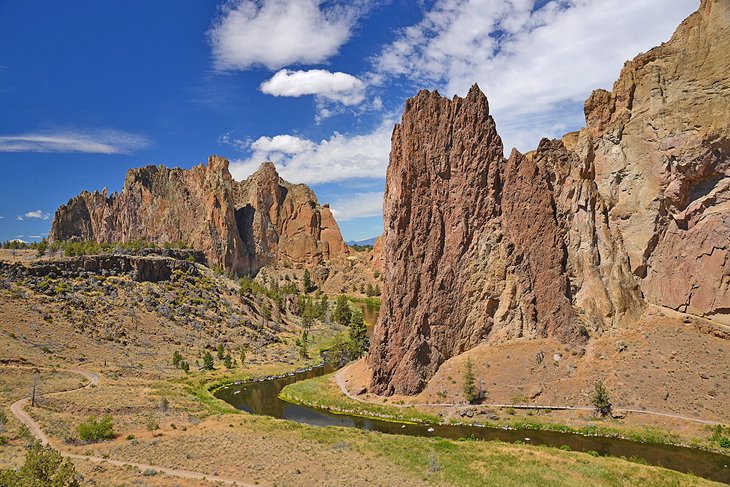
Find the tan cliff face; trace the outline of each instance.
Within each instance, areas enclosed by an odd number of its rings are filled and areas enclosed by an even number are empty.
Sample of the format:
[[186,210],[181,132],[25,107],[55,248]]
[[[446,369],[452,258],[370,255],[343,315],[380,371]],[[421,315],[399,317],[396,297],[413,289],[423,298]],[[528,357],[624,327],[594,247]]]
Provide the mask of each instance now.
[[670,41],[626,63],[611,93],[599,90],[593,93],[586,103],[586,128],[581,132],[577,150],[583,158],[592,160],[596,170],[596,182],[607,203],[609,216],[619,228],[627,249],[632,272],[642,279],[642,289],[647,301],[688,313],[711,317],[730,325],[730,264],[728,242],[730,234],[730,102],[730,2],[704,0],[699,9],[679,26]]
[[442,362],[480,343],[520,338],[555,337],[579,353],[588,338],[637,319],[647,302],[730,324],[730,264],[727,253],[730,234],[730,141],[730,72],[730,5],[723,1],[703,1],[699,11],[684,21],[670,41],[627,63],[611,93],[598,89],[585,104],[587,127],[558,141],[543,140],[537,149],[526,156],[514,151],[506,161],[485,96],[474,86],[466,98],[449,100],[425,91],[408,101],[400,124],[394,128],[384,207],[385,231],[383,246],[384,296],[367,361],[373,372],[371,390],[384,394],[418,392]]
[[212,155],[206,165],[200,165],[188,170],[158,166],[149,166],[128,171],[122,192],[113,194],[84,192],[56,210],[50,234],[52,241],[78,238],[102,242],[124,241],[142,239],[158,243],[182,241],[204,252],[210,264],[222,267],[238,275],[256,272],[266,265],[280,263],[312,267],[337,255],[346,254],[348,249],[328,208],[320,206],[313,192],[307,186],[290,184],[280,178],[273,164],[265,162],[258,171],[242,182],[233,180],[228,169],[228,160]]

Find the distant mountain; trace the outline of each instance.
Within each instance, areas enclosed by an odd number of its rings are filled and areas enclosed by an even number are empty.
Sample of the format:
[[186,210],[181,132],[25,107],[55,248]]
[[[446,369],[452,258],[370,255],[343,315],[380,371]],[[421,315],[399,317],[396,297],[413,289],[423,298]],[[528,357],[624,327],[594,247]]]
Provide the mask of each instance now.
[[353,240],[346,242],[348,246],[359,245],[367,245],[372,246],[377,238],[377,236],[375,236],[370,238],[362,240],[356,241]]

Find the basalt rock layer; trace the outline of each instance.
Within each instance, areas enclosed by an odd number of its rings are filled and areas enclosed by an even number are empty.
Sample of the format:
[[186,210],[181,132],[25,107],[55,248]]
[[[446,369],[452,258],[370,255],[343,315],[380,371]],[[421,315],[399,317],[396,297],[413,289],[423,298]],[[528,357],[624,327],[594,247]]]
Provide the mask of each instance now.
[[259,170],[244,181],[238,182],[231,177],[226,159],[211,155],[207,165],[200,165],[188,170],[158,166],[148,166],[128,171],[122,192],[109,195],[105,192],[84,192],[56,210],[49,236],[51,240],[65,240],[75,238],[100,242],[143,240],[159,243],[183,241],[195,248],[203,251],[210,265],[219,266],[237,275],[255,273],[265,265],[279,263],[312,267],[334,256],[349,252],[328,206],[320,206],[313,192],[305,185],[289,183],[280,178],[272,163],[264,163]]
[[379,321],[375,328],[368,360],[373,373],[371,391],[385,394],[418,392],[444,361],[480,343],[525,338],[554,337],[579,352],[590,337],[637,319],[647,302],[730,324],[730,264],[728,242],[730,235],[730,103],[730,6],[725,0],[703,0],[699,10],[682,23],[670,41],[626,63],[612,93],[597,89],[585,104],[586,128],[556,141],[543,140],[535,151],[523,155],[514,150],[507,160],[486,100],[476,84],[465,98],[444,99],[436,92],[423,91],[407,102],[401,123],[394,127],[384,206],[385,231],[383,245],[384,291]]

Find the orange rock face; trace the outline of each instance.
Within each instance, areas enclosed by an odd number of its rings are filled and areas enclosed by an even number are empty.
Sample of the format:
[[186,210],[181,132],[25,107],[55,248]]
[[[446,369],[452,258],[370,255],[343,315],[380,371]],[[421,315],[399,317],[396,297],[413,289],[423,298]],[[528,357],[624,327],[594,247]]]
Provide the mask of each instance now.
[[256,272],[264,266],[273,263],[284,263],[312,267],[337,255],[348,254],[348,249],[328,208],[320,206],[313,192],[303,184],[295,185],[282,180],[271,163],[264,163],[258,171],[243,182],[234,181],[228,170],[228,160],[212,155],[206,164],[187,170],[157,166],[129,170],[122,191],[117,194],[84,192],[56,210],[50,234],[52,241],[78,238],[100,242],[125,241],[139,239],[160,243],[182,241],[204,252],[210,264],[220,266],[238,275]]
[[425,90],[407,102],[401,123],[394,128],[384,204],[385,230],[383,245],[384,295],[367,362],[373,371],[371,390],[383,394],[419,392],[443,361],[478,344],[519,338],[555,337],[578,352],[590,337],[637,319],[647,302],[730,324],[730,78],[730,4],[725,0],[703,0],[699,10],[682,23],[670,41],[627,63],[612,91],[598,90],[585,102],[586,128],[559,141],[542,140],[537,150],[523,156],[516,151],[505,161],[501,142],[489,113],[486,97],[474,86],[465,99],[448,100]]

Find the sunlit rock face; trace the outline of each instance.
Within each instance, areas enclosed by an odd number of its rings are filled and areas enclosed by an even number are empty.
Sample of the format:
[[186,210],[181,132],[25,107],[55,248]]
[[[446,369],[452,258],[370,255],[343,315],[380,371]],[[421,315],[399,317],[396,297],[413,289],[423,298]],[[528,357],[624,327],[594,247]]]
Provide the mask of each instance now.
[[730,268],[728,244],[730,233],[730,144],[728,133],[730,118],[730,3],[704,0],[698,11],[681,24],[670,41],[626,63],[612,92],[597,89],[585,103],[586,127],[557,141],[543,140],[536,150],[524,155],[514,150],[507,160],[485,97],[475,85],[465,98],[445,99],[435,92],[423,91],[407,102],[401,122],[394,129],[385,193],[383,250],[384,296],[368,359],[373,374],[371,390],[385,394],[418,392],[444,361],[482,342],[553,336],[579,353],[589,337],[637,319],[647,302],[730,324]]
[[289,183],[280,178],[273,164],[265,162],[257,172],[241,183],[233,180],[228,169],[228,160],[212,155],[206,165],[200,165],[188,170],[158,166],[148,166],[128,171],[122,192],[109,195],[105,192],[84,192],[56,210],[50,234],[52,241],[77,238],[99,242],[110,242],[140,239],[160,243],[182,241],[204,252],[210,265],[219,266],[237,275],[254,273],[267,264],[282,263],[312,267],[335,256],[349,252],[337,225],[328,207],[320,206],[313,192],[305,185]]

